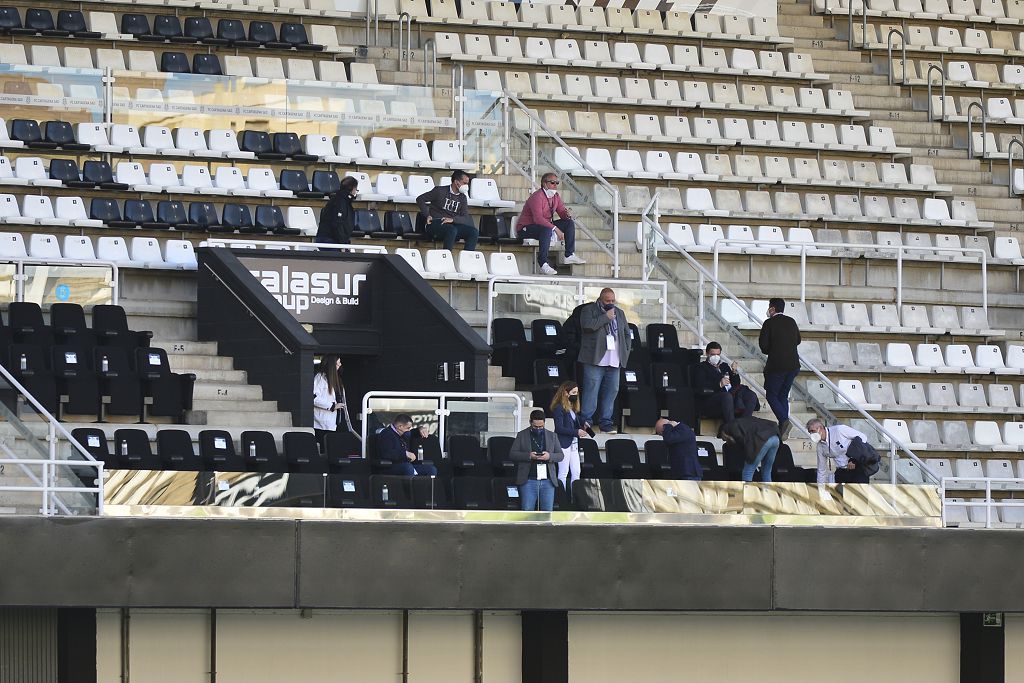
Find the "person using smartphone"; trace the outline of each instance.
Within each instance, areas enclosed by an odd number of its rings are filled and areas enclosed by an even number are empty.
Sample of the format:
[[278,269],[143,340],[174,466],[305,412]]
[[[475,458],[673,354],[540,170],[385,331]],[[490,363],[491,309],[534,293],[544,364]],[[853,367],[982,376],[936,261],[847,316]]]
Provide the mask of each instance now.
[[516,483],[519,489],[522,511],[549,511],[553,510],[557,464],[563,460],[564,454],[555,433],[545,428],[545,411],[537,408],[530,413],[530,426],[517,434],[510,448],[509,458],[517,464]]

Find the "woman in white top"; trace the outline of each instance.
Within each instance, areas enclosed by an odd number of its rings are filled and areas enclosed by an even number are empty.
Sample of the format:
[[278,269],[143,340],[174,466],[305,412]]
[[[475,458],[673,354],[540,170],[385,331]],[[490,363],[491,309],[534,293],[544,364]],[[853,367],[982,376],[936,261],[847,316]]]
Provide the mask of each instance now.
[[[827,428],[819,418],[811,418],[806,426],[812,442],[816,444],[817,452],[817,483],[867,483],[867,478],[857,471],[857,464],[847,457],[849,447],[854,438],[860,438],[864,443],[868,443],[868,437],[860,431],[844,425],[834,425]],[[830,459],[835,461],[835,474],[830,469]]]
[[322,356],[319,368],[314,377],[313,385],[314,401],[314,431],[318,442],[323,449],[326,432],[336,432],[340,414],[349,433],[356,434],[347,412],[345,391],[340,377],[342,365],[341,358],[333,353]]

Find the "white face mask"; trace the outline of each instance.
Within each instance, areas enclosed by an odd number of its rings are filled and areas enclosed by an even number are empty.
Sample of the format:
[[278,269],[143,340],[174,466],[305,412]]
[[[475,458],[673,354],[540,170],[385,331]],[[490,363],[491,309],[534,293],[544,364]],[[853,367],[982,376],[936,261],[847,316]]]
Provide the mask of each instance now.
[[716,366],[721,362],[721,355],[711,355],[713,356],[708,356],[707,360],[711,365]]
[[546,188],[544,188],[544,192],[546,197],[550,199],[554,197],[557,191],[552,189]]
[[809,437],[812,444],[817,444],[822,440],[822,436],[819,432],[815,431],[810,434]]

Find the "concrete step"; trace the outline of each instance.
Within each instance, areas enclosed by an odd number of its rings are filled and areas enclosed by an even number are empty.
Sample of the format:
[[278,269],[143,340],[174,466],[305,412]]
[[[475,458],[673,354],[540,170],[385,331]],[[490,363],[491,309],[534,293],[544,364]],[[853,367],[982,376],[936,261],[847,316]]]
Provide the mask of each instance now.
[[201,398],[196,398],[193,402],[193,412],[205,410],[224,410],[226,406],[233,406],[236,412],[242,415],[250,415],[248,424],[258,426],[259,422],[253,422],[256,413],[271,412],[276,412],[278,408],[276,402],[270,401],[265,401],[261,398],[247,399],[238,397],[233,391],[234,387],[223,390],[229,393]]
[[867,76],[873,74],[873,68],[871,64],[859,62],[834,60],[830,57],[813,57],[815,69],[820,73],[828,73],[837,75],[832,81],[842,83],[844,79],[838,74],[857,74]]
[[[210,382],[205,380],[196,382],[193,393],[194,401],[206,400],[223,401],[263,401],[263,395],[261,386],[237,383]],[[239,407],[244,409],[244,404]]]
[[170,359],[180,356],[190,356],[194,355],[207,356],[218,356],[218,345],[216,342],[184,341],[179,340],[175,341],[154,339],[151,344],[164,349]]
[[189,354],[188,355],[182,354],[168,357],[169,362],[172,369],[177,372],[195,372],[198,374],[206,370],[233,370],[233,359],[228,356],[208,356]]
[[218,428],[227,427],[241,427],[247,429],[266,429],[270,427],[291,427],[291,415],[271,410],[264,412],[248,411],[240,412],[236,409],[220,408],[202,406],[190,412],[187,416],[189,425],[207,425]]

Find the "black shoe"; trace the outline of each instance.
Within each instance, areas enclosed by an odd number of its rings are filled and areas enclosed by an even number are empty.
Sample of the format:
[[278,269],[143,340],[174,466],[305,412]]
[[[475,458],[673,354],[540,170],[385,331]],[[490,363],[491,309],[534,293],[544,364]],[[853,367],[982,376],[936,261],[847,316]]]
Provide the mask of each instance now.
[[792,421],[787,419],[787,420],[780,424],[780,440],[785,441],[790,433],[792,429]]

